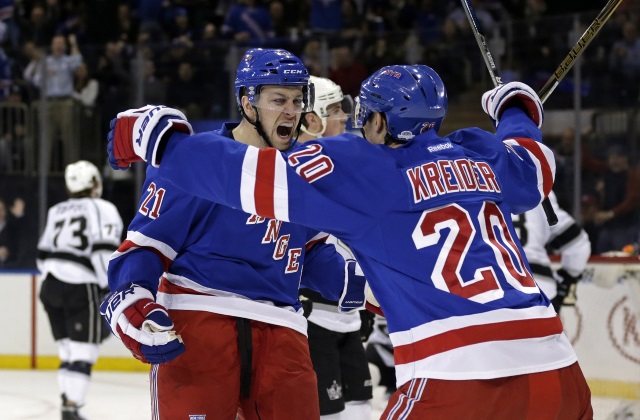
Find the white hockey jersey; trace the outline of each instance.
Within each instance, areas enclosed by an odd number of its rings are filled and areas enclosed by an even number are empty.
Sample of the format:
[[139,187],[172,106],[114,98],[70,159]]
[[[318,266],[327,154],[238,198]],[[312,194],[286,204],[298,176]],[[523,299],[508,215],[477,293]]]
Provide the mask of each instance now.
[[45,229],[39,240],[37,264],[43,278],[50,274],[57,279],[64,282],[76,284],[87,283],[96,283],[102,288],[107,287],[107,269],[110,256],[116,250],[120,243],[123,226],[122,220],[115,206],[102,198],[85,198],[71,198],[55,205],[49,209]]
[[579,276],[585,269],[590,253],[591,246],[588,236],[584,230],[580,228],[571,215],[559,207],[555,194],[552,191],[549,195],[549,199],[558,218],[558,223],[553,226],[549,226],[543,209],[541,205],[527,212],[517,215],[512,214],[513,223],[530,265],[534,277],[539,286],[550,300],[556,296],[557,281],[554,277],[548,252],[558,252],[561,257],[561,267],[570,275],[574,277]]

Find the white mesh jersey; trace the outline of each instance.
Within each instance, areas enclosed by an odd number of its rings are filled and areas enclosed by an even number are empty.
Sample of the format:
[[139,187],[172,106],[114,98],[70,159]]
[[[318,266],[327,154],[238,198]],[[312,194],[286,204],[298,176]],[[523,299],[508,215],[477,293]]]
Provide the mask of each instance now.
[[90,198],[71,198],[55,205],[49,209],[45,228],[38,244],[38,267],[43,278],[50,274],[57,279],[64,282],[77,284],[84,283],[96,283],[101,287],[107,287],[107,270],[109,258],[120,244],[123,222],[115,206],[111,203],[100,198]]
[[549,226],[543,209],[541,205],[520,215],[512,215],[513,223],[531,267],[532,273],[538,284],[551,300],[556,294],[556,283],[549,256],[549,252],[558,252],[561,257],[561,267],[574,277],[579,276],[585,269],[590,253],[590,242],[587,234],[576,222],[571,215],[559,207],[554,192],[549,193],[549,199],[558,218],[558,223],[553,226]]

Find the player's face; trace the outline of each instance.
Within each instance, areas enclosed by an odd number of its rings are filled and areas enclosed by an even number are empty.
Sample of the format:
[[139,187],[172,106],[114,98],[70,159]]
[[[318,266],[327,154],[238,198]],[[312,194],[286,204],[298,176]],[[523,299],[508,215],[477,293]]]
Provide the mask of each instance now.
[[326,128],[323,136],[335,136],[344,133],[346,130],[346,123],[348,118],[342,107],[341,103],[336,103],[328,106],[327,109],[328,116],[326,119]]
[[303,93],[301,87],[293,86],[264,86],[256,97],[255,105],[259,110],[260,122],[266,134],[274,147],[280,150],[284,150],[288,149],[295,133],[294,132],[298,125],[303,107]]

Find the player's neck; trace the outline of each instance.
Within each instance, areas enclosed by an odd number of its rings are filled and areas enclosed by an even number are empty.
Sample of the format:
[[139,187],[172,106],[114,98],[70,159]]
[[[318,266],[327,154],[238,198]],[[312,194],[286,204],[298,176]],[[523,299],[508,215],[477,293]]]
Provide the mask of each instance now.
[[315,140],[317,139],[317,137],[301,131],[298,137],[297,138],[297,142],[300,143],[304,143],[308,141]]
[[232,130],[232,134],[235,140],[242,143],[262,148],[266,147],[265,141],[260,136],[257,131],[256,128],[247,121],[244,118],[237,127]]

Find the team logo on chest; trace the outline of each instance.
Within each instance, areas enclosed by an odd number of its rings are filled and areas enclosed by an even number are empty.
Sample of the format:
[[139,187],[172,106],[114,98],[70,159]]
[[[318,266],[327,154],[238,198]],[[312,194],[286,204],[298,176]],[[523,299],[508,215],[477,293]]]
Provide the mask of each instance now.
[[298,271],[300,267],[298,260],[302,252],[302,248],[290,248],[289,246],[291,235],[289,234],[280,235],[280,232],[283,222],[275,219],[266,219],[252,214],[247,221],[247,224],[258,224],[266,221],[266,230],[261,242],[263,244],[275,244],[272,257],[275,260],[281,260],[286,257],[287,261],[285,273],[292,273]]

